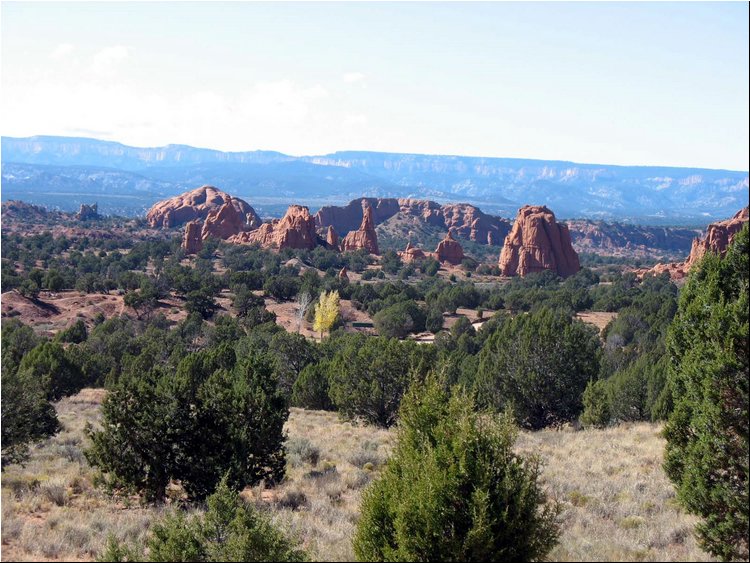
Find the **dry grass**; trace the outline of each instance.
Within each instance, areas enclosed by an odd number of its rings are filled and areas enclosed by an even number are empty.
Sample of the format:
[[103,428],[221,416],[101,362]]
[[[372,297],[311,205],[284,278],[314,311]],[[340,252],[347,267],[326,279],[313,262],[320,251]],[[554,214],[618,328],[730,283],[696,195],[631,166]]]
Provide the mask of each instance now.
[[661,468],[665,441],[660,434],[661,426],[640,422],[604,430],[523,432],[518,439],[519,451],[538,454],[544,463],[543,479],[550,495],[564,505],[562,536],[550,559],[560,561],[707,561],[712,559],[699,549],[692,534],[695,519],[681,511],[676,502],[674,489]]
[[[692,535],[694,520],[676,507],[673,489],[661,469],[664,442],[656,425],[638,424],[603,430],[522,432],[518,443],[519,451],[538,453],[544,464],[543,479],[550,496],[563,504],[563,531],[560,543],[551,554],[552,560],[710,560],[697,546]],[[96,423],[103,391],[86,390],[57,404],[58,415],[65,429],[59,434],[34,449],[26,467],[10,466],[2,474],[2,543],[4,560],[93,560],[103,548],[109,533],[129,541],[142,538],[163,509],[140,506],[137,499],[115,499],[94,486],[97,477],[81,453],[85,445],[84,428],[87,422]],[[274,489],[252,488],[242,494],[248,500],[271,511],[276,522],[297,536],[315,560],[352,560],[351,539],[358,516],[359,501],[363,488],[376,477],[393,449],[395,433],[366,426],[356,426],[340,421],[335,413],[293,409],[287,425],[288,466],[286,480]]]
[[299,538],[314,560],[345,561],[353,560],[351,540],[358,516],[361,491],[377,473],[390,454],[395,437],[394,433],[368,426],[356,426],[340,421],[335,413],[320,411],[309,411],[293,408],[286,427],[288,434],[288,463],[286,481],[273,490],[264,491],[259,487],[246,491],[246,496],[258,503],[271,507],[276,521],[289,529]]
[[143,537],[152,519],[160,509],[126,505],[93,486],[97,475],[88,465],[83,454],[85,436],[84,429],[87,423],[96,423],[99,415],[99,406],[104,395],[101,390],[88,389],[73,397],[64,399],[56,405],[63,431],[32,450],[31,458],[25,466],[14,465],[7,468],[2,474],[2,531],[3,559],[19,561],[50,560],[92,560],[103,549],[109,533],[129,542]]
[[617,316],[617,312],[593,312],[589,311],[587,312],[581,312],[576,315],[576,317],[584,322],[591,324],[597,327],[600,332]]

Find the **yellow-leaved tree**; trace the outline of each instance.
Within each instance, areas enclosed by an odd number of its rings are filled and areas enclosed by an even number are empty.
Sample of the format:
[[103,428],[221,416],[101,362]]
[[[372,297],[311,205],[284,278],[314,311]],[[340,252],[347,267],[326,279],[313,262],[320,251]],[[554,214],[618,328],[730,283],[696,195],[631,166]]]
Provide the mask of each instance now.
[[315,308],[315,315],[313,328],[320,333],[322,339],[323,332],[329,332],[339,316],[339,305],[340,299],[338,291],[334,290],[329,292],[324,292],[320,295],[318,303]]

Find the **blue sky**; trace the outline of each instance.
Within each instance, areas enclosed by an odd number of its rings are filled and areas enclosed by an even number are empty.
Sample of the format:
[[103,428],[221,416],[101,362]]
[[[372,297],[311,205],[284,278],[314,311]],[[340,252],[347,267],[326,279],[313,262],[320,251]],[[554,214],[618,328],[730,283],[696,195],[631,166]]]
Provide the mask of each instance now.
[[2,134],[16,136],[39,134],[91,136],[141,146],[181,143],[227,150],[269,149],[294,154],[318,154],[340,150],[367,150],[556,159],[601,163],[691,166],[748,170],[748,3],[386,3],[141,3],[2,3]]

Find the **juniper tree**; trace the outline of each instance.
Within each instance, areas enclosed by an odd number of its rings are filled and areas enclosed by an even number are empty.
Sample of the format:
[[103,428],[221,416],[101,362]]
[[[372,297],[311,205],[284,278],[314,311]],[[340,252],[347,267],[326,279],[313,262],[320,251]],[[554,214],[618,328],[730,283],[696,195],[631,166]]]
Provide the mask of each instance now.
[[667,441],[664,468],[677,487],[678,498],[688,510],[702,518],[697,527],[698,538],[705,549],[724,560],[748,560],[748,388],[750,374],[748,368],[748,292],[749,262],[748,225],[734,239],[724,259],[709,252],[691,274],[680,298],[678,311],[668,335],[668,350],[672,361],[669,367],[669,383],[673,394],[674,408],[665,430]]

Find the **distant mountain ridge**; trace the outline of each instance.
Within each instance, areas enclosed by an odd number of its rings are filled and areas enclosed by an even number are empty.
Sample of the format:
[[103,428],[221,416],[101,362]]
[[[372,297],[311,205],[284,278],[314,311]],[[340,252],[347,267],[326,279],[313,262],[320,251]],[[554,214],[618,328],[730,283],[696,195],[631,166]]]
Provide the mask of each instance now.
[[485,212],[513,218],[518,208],[527,203],[543,204],[553,208],[559,219],[582,218],[661,224],[702,224],[727,217],[748,204],[748,172],[691,168],[624,166],[574,163],[562,161],[342,151],[327,155],[296,157],[270,151],[226,152],[182,145],[148,148],[131,147],[120,143],[84,138],[43,136],[24,138],[2,137],[2,188],[17,199],[20,194],[59,190],[101,193],[123,197],[138,193],[144,201],[153,193],[153,201],[209,183],[244,199],[271,198],[313,206],[317,203],[342,204],[360,196],[429,199],[441,202],[466,202],[481,207]]

